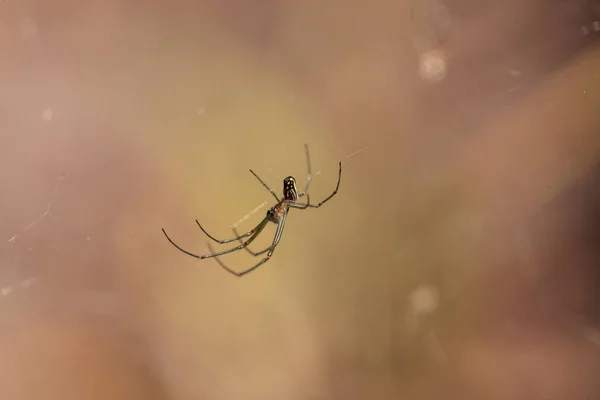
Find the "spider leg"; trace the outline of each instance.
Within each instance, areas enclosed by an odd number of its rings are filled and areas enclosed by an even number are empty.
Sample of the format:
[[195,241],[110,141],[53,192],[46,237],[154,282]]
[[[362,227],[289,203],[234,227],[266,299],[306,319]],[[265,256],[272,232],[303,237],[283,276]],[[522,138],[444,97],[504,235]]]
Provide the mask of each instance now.
[[264,223],[267,218],[266,216],[256,227],[249,231],[241,235],[236,231],[235,230],[236,237],[235,237],[231,239],[224,240],[220,240],[215,238],[206,231],[201,225],[197,219],[196,222],[200,228],[209,238],[218,243],[223,244],[229,243],[246,237],[251,236],[258,230],[262,223]]
[[[270,247],[264,250],[257,253],[254,252],[247,246],[243,248],[250,254],[254,256],[257,256],[266,252],[270,249]],[[234,226],[232,229],[235,235],[239,235],[239,234],[236,228]],[[243,240],[239,239],[239,241],[242,245],[244,243]]]
[[287,205],[292,208],[301,209],[305,209],[311,206],[310,201],[310,197],[307,193],[306,195],[307,199],[307,203],[306,204],[298,203],[300,202],[289,201],[288,200]]
[[247,240],[238,246],[219,252],[214,252],[211,247],[209,242],[208,246],[211,252],[210,254],[202,255],[198,258],[203,259],[215,257],[226,254],[243,249],[256,239],[263,230],[269,221],[266,217],[259,225],[256,230],[254,234]]
[[273,190],[251,169],[249,170],[259,181],[274,197],[277,201],[277,202],[281,202],[281,201]]
[[[251,250],[248,246],[245,246],[244,249],[250,254],[255,257],[265,253],[271,249],[273,247],[271,246],[270,246],[265,249],[258,252],[255,252]],[[239,234],[236,228],[234,227],[232,227],[232,229],[235,235],[239,236]],[[243,240],[239,239],[240,244],[244,244]],[[304,207],[301,208],[306,208],[303,204]]]
[[[281,238],[283,231],[287,214],[286,212],[281,218],[278,224],[276,232],[271,246],[267,249],[264,250],[269,252],[267,254],[263,259],[253,266],[241,272],[237,272],[233,270],[225,264],[217,257],[215,257],[215,261],[224,269],[228,272],[239,277],[240,277],[254,270],[260,266],[268,261],[271,257],[273,253]],[[210,247],[210,243],[208,246]]]
[[[304,204],[297,202],[290,201],[286,201],[286,203],[289,207],[303,210],[304,209],[308,208],[310,205],[310,196],[306,194],[307,198],[307,202],[308,203]],[[257,256],[263,254],[268,251],[272,247],[269,247],[261,251],[257,252],[252,251],[248,246],[244,247],[247,252],[254,256]],[[232,229],[235,235],[241,238],[238,240],[243,244],[244,243],[241,239],[244,235],[240,236],[239,233],[235,227],[232,228]]]
[[343,163],[339,162],[339,167],[338,178],[336,187],[333,192],[326,199],[315,205],[309,204],[308,207],[314,208],[318,208],[324,204],[337,194],[339,188],[341,177],[342,168],[342,164]]
[[311,167],[309,149],[308,144],[304,144],[305,148],[307,167],[307,181],[306,185],[304,189],[301,193],[298,194],[298,197],[303,197],[307,192],[312,179],[311,172]]
[[161,227],[162,231],[170,243],[174,246],[179,250],[184,253],[190,256],[197,258],[201,258],[201,257],[197,255],[183,249],[179,246],[171,239],[163,228],[162,229]]

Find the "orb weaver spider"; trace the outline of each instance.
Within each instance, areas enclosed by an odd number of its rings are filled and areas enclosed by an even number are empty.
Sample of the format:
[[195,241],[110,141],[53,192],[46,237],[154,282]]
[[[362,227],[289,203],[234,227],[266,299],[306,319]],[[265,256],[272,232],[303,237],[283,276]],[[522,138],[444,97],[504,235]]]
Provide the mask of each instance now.
[[[312,179],[310,157],[308,145],[305,145],[307,168],[307,182],[303,191],[298,194],[295,177],[291,176],[286,177],[283,181],[283,196],[281,200],[274,191],[251,169],[249,170],[256,178],[272,195],[278,202],[267,211],[265,218],[249,231],[240,235],[234,227],[233,231],[236,236],[230,239],[224,240],[217,239],[208,233],[196,219],[197,226],[212,240],[220,244],[224,244],[236,241],[240,242],[239,246],[215,253],[210,243],[206,243],[211,253],[203,255],[197,255],[185,250],[178,245],[169,237],[164,228],[162,230],[168,241],[180,251],[195,258],[201,259],[214,258],[219,265],[229,273],[240,277],[254,270],[268,261],[271,257],[281,239],[286,219],[290,208],[300,209],[319,208],[337,194],[341,180],[342,164],[340,160],[336,187],[330,195],[318,204],[311,204],[308,189]],[[251,267],[241,272],[236,272],[221,261],[219,256],[231,253],[245,248],[254,257],[267,253],[265,257]],[[277,224],[275,235],[272,244],[264,250],[257,252],[252,251],[248,247],[260,234],[270,222]],[[306,203],[298,202],[300,198],[306,196]],[[244,241],[243,239],[249,237]]]

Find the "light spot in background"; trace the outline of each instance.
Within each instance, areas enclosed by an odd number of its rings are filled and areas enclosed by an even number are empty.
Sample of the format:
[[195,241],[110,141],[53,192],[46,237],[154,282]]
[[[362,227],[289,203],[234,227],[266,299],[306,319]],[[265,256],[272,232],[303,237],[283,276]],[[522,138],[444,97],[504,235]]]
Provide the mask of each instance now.
[[433,51],[422,54],[420,57],[419,68],[419,75],[422,79],[432,83],[437,83],[444,79],[447,73],[447,65],[442,53],[436,51]]
[[201,116],[205,114],[206,112],[206,108],[202,106],[198,108],[196,112],[197,114],[197,115]]
[[522,72],[519,70],[515,69],[511,69],[509,70],[509,74],[512,78],[513,77],[517,78],[522,76]]
[[598,33],[596,32],[600,32],[600,21],[594,21],[593,23],[588,26],[589,25],[583,25],[581,26],[581,30],[583,35],[586,36],[593,32]]
[[439,292],[435,287],[426,285],[421,285],[411,292],[408,297],[408,308],[406,318],[406,329],[409,331],[414,331],[420,326],[424,319],[434,312],[437,307],[439,300]]
[[409,296],[409,300],[411,308],[415,313],[420,314],[429,314],[433,312],[437,307],[438,299],[439,295],[436,288],[431,286],[422,285],[413,290]]
[[36,277],[30,277],[32,278],[25,279],[12,286],[7,286],[0,289],[0,294],[3,296],[7,296],[20,290],[23,290],[28,288],[38,282],[38,278]]
[[47,108],[43,110],[42,115],[42,119],[47,122],[51,121],[53,118],[53,113],[52,109],[48,108]]

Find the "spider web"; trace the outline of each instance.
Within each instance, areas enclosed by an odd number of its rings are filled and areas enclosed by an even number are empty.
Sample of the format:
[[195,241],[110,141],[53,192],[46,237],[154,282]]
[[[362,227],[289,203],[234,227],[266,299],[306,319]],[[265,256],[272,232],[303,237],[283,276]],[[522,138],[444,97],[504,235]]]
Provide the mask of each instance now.
[[[15,232],[12,236],[5,241],[5,247],[9,247],[13,245],[24,235],[30,230],[38,226],[51,212],[54,201],[58,194],[60,187],[65,176],[61,175],[57,181],[50,195],[45,208],[44,211],[19,230]],[[36,285],[40,280],[40,276],[29,276],[28,278],[22,279],[15,283],[0,286],[0,302],[8,296],[22,291]]]
[[50,196],[46,207],[44,212],[34,219],[17,233],[14,233],[8,240],[9,243],[14,243],[22,235],[26,232],[40,223],[46,216],[50,214],[54,199],[58,195],[60,185],[65,175],[61,175],[52,192]]

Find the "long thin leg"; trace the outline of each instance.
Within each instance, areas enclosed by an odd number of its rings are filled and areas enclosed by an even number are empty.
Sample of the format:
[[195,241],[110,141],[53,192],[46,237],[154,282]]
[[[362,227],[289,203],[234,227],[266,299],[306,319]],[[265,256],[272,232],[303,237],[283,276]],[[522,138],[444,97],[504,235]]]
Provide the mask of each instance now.
[[[195,258],[204,259],[220,255],[229,253],[244,248],[254,240],[258,235],[265,227],[269,221],[266,217],[254,230],[254,234],[245,242],[235,248],[214,254],[200,255],[200,256],[190,252],[182,248],[173,241],[168,235],[164,229],[161,230],[170,243],[174,246],[179,250],[184,253]],[[212,253],[212,247],[211,250]]]
[[342,165],[341,161],[340,163],[339,161],[339,170],[337,184],[335,189],[332,194],[329,195],[326,199],[315,205],[309,204],[308,207],[314,208],[318,208],[324,204],[333,197],[337,194],[339,187],[341,179]]
[[[255,257],[265,253],[271,249],[271,246],[270,246],[265,249],[258,252],[255,252],[253,251],[248,247],[247,246],[243,248],[250,254]],[[239,235],[239,234],[234,226],[232,229],[235,235]],[[239,242],[243,244],[244,243],[240,238]]]
[[246,237],[253,235],[256,231],[267,218],[266,216],[258,225],[251,230],[241,235],[236,231],[235,233],[237,236],[231,239],[224,240],[220,240],[215,238],[206,231],[201,225],[197,219],[196,221],[197,224],[200,228],[209,238],[218,243],[223,244],[229,243],[238,240],[240,240]]
[[195,254],[190,252],[183,249],[174,242],[168,235],[164,229],[165,228],[161,228],[162,230],[162,231],[170,243],[174,246],[179,250],[184,253],[190,256],[197,258],[201,258],[201,257]]
[[281,201],[273,190],[251,169],[249,170],[259,181],[274,197],[277,201],[278,202],[280,202]]
[[[226,265],[216,256],[215,259],[220,266],[228,272],[239,277],[240,277],[254,270],[260,266],[268,261],[271,257],[273,253],[281,238],[283,231],[287,214],[286,212],[280,220],[278,224],[274,239],[272,245],[268,249],[268,253],[263,259],[253,266],[246,270],[241,272],[237,272],[233,270]],[[209,246],[210,249],[210,243]]]
[[205,259],[227,254],[236,251],[243,249],[255,240],[265,227],[269,221],[268,219],[264,219],[258,227],[255,233],[247,240],[238,246],[230,249],[219,252],[214,252],[211,247],[209,242],[208,246],[211,252],[210,254],[201,255],[199,259]]
[[[303,210],[304,209],[308,208],[310,205],[310,197],[307,193],[307,202],[306,204],[298,203],[299,202],[286,201],[286,203],[289,207]],[[245,247],[245,250],[250,254],[254,256],[257,256],[263,254],[271,248],[269,247],[261,251],[257,252],[252,251],[249,247]],[[242,234],[240,237],[239,233],[235,227],[232,228],[234,234],[239,238],[239,243],[244,243],[241,238],[245,237]]]
[[305,204],[293,201],[287,201],[286,203],[289,207],[299,209],[305,209],[309,207],[310,205],[310,197],[307,193],[306,195],[307,199],[307,203]]
[[[246,246],[244,249],[250,254],[253,256],[257,256],[265,253],[271,248],[269,247],[266,249],[259,252],[255,252],[250,249],[250,248]],[[234,226],[233,231],[236,233],[234,234],[238,234]],[[242,239],[241,241],[240,239],[240,243],[243,243]]]
[[305,148],[307,167],[307,181],[306,185],[304,189],[301,193],[298,194],[298,197],[303,197],[307,192],[312,179],[311,172],[311,166],[309,150],[308,144],[304,144]]

